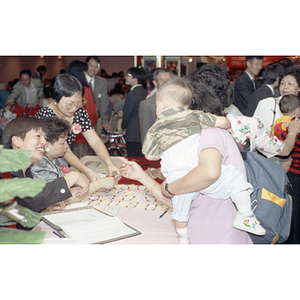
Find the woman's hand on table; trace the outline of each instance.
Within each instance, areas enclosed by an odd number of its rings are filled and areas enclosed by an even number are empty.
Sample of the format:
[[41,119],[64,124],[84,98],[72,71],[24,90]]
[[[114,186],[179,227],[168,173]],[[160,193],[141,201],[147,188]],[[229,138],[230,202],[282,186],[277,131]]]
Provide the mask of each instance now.
[[89,189],[85,192],[83,192],[81,187],[79,186],[75,186],[70,189],[71,191],[72,197],[65,200],[66,204],[71,204],[69,203],[77,202],[79,198],[80,200],[85,198],[86,197],[90,194]]
[[66,206],[66,205],[65,201],[60,201],[62,202],[59,202],[49,207],[48,207],[44,210],[41,212],[47,212],[52,211],[63,210]]
[[144,172],[143,170],[137,163],[133,161],[129,161],[126,159],[122,157],[118,157],[123,163],[120,168],[122,176],[123,176],[129,179],[140,181],[141,174],[142,176]]
[[73,187],[74,185],[78,185],[81,189],[78,190],[77,195],[78,196],[82,196],[86,194],[89,190],[89,188],[90,182],[88,178],[80,173],[79,173],[75,171],[71,171],[71,172],[64,176],[64,177],[67,182],[69,186],[69,188]]
[[109,176],[114,177],[118,180],[121,178],[120,171],[115,165],[111,163],[111,164],[108,165]]
[[106,189],[109,190],[113,188],[114,188],[118,181],[115,177],[107,177],[97,180],[97,181],[92,183],[97,191]]

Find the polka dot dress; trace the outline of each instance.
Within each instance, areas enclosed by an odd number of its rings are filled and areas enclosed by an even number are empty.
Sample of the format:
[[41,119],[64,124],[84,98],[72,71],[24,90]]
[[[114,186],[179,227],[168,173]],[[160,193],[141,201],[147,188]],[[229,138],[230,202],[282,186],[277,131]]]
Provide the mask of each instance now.
[[[83,132],[84,132],[94,128],[93,127],[87,111],[82,107],[81,107],[74,113],[72,124],[80,124]],[[39,119],[48,117],[57,118],[59,118],[58,117],[51,108],[47,107],[43,107],[36,113],[35,118],[39,118]],[[76,135],[72,132],[70,132],[67,141],[70,146],[74,141],[76,137]]]

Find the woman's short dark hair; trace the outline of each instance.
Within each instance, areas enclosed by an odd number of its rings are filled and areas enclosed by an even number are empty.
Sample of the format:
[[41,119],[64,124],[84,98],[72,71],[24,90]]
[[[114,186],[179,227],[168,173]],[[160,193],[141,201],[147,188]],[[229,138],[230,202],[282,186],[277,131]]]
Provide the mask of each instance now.
[[55,79],[55,81],[52,88],[51,95],[54,101],[59,102],[63,96],[66,97],[70,97],[79,92],[81,95],[82,93],[83,87],[79,80],[74,76],[67,74],[59,74]]
[[299,67],[296,67],[292,66],[285,69],[280,73],[279,78],[279,85],[284,77],[289,75],[294,77],[297,82],[299,87],[300,87],[300,71]]
[[131,74],[133,78],[137,78],[139,84],[141,84],[146,90],[147,76],[147,75],[145,71],[142,67],[132,67],[127,70],[127,74]]
[[62,138],[68,135],[71,129],[71,125],[65,120],[59,119],[60,118],[56,118],[46,117],[48,118],[43,118],[41,119],[45,124],[48,130],[47,135],[47,143],[48,141],[52,145],[62,137]]
[[201,82],[205,83],[207,86],[211,87],[214,93],[220,100],[222,104],[223,108],[227,108],[229,106],[233,103],[233,91],[231,83],[226,69],[218,65],[214,64],[208,64],[210,65],[205,65],[201,68],[196,70],[194,74],[191,76],[190,81],[194,87],[194,83]]
[[192,82],[193,94],[192,101],[190,106],[189,108],[193,110],[204,110],[202,111],[207,112],[220,116],[224,116],[222,103],[221,101],[216,95],[211,87],[209,86],[204,82],[200,80],[199,81],[195,80]]
[[193,74],[194,75],[196,75],[204,72],[208,72],[217,73],[224,76],[225,77],[229,80],[230,80],[230,77],[228,72],[226,68],[221,66],[217,64],[211,63],[207,63],[197,69]]
[[3,142],[4,148],[9,149],[13,149],[12,142],[12,137],[15,136],[19,137],[23,140],[25,138],[26,134],[32,130],[37,130],[41,129],[47,136],[48,132],[47,127],[44,122],[40,119],[29,117],[24,117],[26,116],[22,117],[19,117],[14,119],[7,124],[4,130],[3,135]]

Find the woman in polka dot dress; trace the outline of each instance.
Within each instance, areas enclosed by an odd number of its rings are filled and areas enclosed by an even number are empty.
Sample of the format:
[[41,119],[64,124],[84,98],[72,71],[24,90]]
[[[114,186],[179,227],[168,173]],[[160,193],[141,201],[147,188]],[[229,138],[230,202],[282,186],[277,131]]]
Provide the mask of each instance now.
[[[50,117],[59,118],[68,121],[72,126],[67,141],[70,146],[76,138],[76,134],[82,133],[88,143],[100,159],[106,163],[109,171],[109,176],[114,176],[119,177],[120,175],[119,169],[114,165],[105,146],[95,131],[91,123],[91,121],[87,112],[83,107],[85,101],[82,95],[83,88],[79,80],[74,76],[66,74],[61,74],[56,77],[52,90],[52,95],[53,101],[41,109],[36,113],[35,118],[41,118]],[[92,182],[100,178],[99,175],[87,167],[74,155],[69,148],[67,152],[63,157],[69,164],[87,176]]]

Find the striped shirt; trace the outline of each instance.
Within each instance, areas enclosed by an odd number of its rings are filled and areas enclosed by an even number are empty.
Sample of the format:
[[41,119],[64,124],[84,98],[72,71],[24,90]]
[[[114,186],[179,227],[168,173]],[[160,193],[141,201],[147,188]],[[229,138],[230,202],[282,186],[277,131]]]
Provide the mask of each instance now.
[[[300,176],[300,134],[298,134],[296,138],[295,145],[291,153],[292,162],[290,168],[289,167],[289,172],[294,173],[292,174]],[[278,138],[281,138],[283,140],[285,140],[288,134],[288,127],[287,130],[281,133],[281,137]]]

